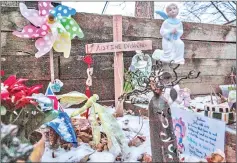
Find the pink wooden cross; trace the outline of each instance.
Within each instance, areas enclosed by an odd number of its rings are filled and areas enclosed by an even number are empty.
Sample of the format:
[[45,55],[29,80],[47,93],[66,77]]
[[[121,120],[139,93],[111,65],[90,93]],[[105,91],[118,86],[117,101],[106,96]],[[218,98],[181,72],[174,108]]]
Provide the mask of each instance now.
[[96,53],[103,53],[114,52],[114,76],[115,96],[115,101],[116,115],[119,116],[123,116],[123,101],[118,101],[119,95],[120,97],[123,93],[123,86],[124,82],[123,78],[124,74],[123,51],[147,50],[151,50],[152,48],[152,41],[150,40],[138,41],[122,42],[122,16],[120,15],[114,15],[113,18],[113,42],[101,43],[86,44],[85,50],[86,49],[86,54],[91,53],[91,54]]

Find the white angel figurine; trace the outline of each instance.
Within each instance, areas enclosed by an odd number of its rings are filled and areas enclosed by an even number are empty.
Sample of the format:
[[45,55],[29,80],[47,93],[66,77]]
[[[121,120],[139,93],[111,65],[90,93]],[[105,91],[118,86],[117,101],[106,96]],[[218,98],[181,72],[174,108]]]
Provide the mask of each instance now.
[[185,60],[184,59],[184,44],[182,40],[179,38],[182,36],[183,32],[183,26],[181,21],[176,18],[179,12],[178,6],[176,4],[172,3],[166,7],[167,16],[164,12],[158,11],[156,13],[162,16],[165,20],[162,25],[160,31],[161,36],[162,34],[162,46],[163,50],[158,49],[154,51],[152,58],[158,60],[160,60],[164,62],[169,62],[173,60],[174,60],[174,63],[180,64],[184,64]]

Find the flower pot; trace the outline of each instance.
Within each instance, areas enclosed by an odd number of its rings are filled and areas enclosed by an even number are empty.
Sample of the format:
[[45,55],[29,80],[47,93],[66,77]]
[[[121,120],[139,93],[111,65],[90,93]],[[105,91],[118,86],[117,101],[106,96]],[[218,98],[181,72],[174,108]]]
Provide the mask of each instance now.
[[31,135],[30,140],[34,147],[34,148],[29,158],[30,161],[33,162],[41,162],[41,159],[44,153],[45,147],[45,135],[43,133],[36,131],[34,131]]

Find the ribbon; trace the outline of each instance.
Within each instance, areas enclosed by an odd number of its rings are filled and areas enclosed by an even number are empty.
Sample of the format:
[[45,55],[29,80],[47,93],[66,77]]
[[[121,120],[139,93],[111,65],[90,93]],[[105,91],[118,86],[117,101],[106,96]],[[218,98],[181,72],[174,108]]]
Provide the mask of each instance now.
[[92,80],[93,68],[87,68],[87,75],[88,77],[86,81],[86,85],[90,87],[91,85],[92,87]]
[[[93,68],[91,68],[91,64],[93,63],[93,59],[92,59],[91,55],[86,55],[83,59],[83,60],[88,66],[87,71],[87,75],[88,77],[86,81],[86,87],[85,94],[88,98],[91,97],[90,86],[92,86],[92,80]],[[89,107],[86,112],[86,119],[88,119],[89,111]]]

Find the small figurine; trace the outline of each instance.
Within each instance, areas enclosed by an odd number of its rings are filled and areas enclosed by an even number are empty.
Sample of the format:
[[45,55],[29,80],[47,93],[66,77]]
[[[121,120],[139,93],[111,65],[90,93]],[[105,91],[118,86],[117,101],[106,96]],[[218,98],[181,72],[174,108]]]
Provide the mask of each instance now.
[[160,31],[161,36],[162,34],[162,46],[163,50],[158,49],[154,51],[153,55],[153,59],[158,60],[160,60],[164,62],[169,62],[173,60],[174,60],[174,63],[179,64],[184,64],[185,60],[184,59],[184,44],[182,40],[179,38],[182,36],[183,32],[183,26],[181,21],[176,18],[179,12],[178,6],[176,4],[172,3],[168,5],[166,9],[167,15],[161,11],[157,11],[156,13],[162,16],[165,20],[162,25]]
[[180,91],[181,97],[183,101],[183,104],[185,107],[189,107],[190,105],[191,100],[190,93],[191,95],[191,90],[189,88],[185,88],[181,90]]
[[212,163],[217,162],[221,163],[219,162],[226,162],[225,157],[224,151],[223,153],[220,149],[216,149],[216,151],[211,154],[211,155],[206,157],[207,162]]

